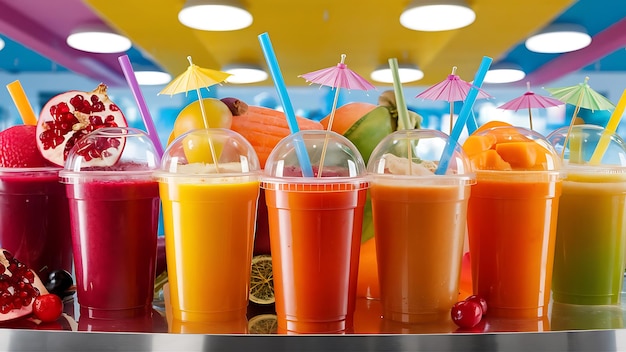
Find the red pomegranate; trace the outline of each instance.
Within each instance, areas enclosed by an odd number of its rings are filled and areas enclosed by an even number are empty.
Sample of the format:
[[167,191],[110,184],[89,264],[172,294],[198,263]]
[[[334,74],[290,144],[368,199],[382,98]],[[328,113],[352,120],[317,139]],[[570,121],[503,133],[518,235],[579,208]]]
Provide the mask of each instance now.
[[[126,119],[117,105],[110,100],[106,92],[107,86],[101,83],[93,92],[69,91],[58,95],[49,100],[42,109],[37,126],[37,145],[44,158],[56,165],[63,166],[69,152],[76,143],[84,136],[97,129],[105,127],[124,127],[128,126]],[[93,150],[89,150],[84,153],[93,153]]]
[[0,248],[0,322],[5,322],[28,316],[32,313],[34,299],[41,294],[47,294],[48,292],[43,284],[36,274],[13,256],[10,252]]

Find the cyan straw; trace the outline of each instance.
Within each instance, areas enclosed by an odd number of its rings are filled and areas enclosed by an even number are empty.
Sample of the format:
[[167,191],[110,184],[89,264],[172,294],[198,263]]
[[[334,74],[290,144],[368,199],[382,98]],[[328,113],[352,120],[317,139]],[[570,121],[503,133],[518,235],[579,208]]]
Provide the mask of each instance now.
[[438,167],[435,172],[436,175],[442,175],[446,173],[448,165],[460,136],[463,129],[467,123],[470,116],[480,88],[493,60],[493,59],[484,55],[478,70],[475,75],[473,83],[463,104],[456,122],[445,147]]
[[[289,128],[292,134],[299,132],[299,128],[294,110],[287,92],[285,85],[268,33],[261,33],[258,38],[277,91],[282,104]],[[296,153],[301,166],[301,170],[304,177],[314,177],[310,160],[304,142],[301,138],[294,138]]]

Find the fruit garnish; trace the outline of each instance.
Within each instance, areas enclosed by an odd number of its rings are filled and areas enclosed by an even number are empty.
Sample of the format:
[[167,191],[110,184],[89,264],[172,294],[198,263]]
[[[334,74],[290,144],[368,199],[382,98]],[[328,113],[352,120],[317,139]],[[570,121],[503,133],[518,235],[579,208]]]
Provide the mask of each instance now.
[[73,279],[70,273],[65,270],[54,270],[49,274],[48,281],[45,286],[49,293],[59,296],[61,299],[69,295],[73,294],[73,292],[68,290],[74,285]]
[[[69,91],[58,95],[50,99],[41,110],[37,126],[37,145],[44,158],[56,165],[63,166],[69,152],[74,145],[85,135],[97,129],[105,127],[124,127],[128,126],[126,119],[116,104],[111,101],[106,93],[107,87],[101,83],[93,92]],[[95,153],[93,149],[83,151],[84,155]]]
[[248,334],[277,334],[277,316],[274,314],[260,314],[262,315],[257,315],[251,318],[248,323]]
[[269,255],[257,255],[252,258],[252,267],[250,281],[250,293],[249,297],[250,301],[259,304],[271,304],[275,302],[273,279],[272,262],[272,257]]
[[481,321],[482,317],[482,309],[480,303],[473,301],[466,301],[461,301],[454,304],[451,310],[451,318],[455,324],[462,328],[470,328],[475,326]]
[[50,322],[56,321],[61,315],[63,310],[63,304],[61,300],[57,295],[51,294],[43,294],[35,298],[33,304],[33,313],[35,317],[45,323]]
[[174,123],[172,132],[169,138],[168,144],[179,136],[195,129],[203,129],[207,127],[212,128],[231,128],[232,118],[233,116],[228,106],[218,99],[212,98],[202,98],[202,106],[204,110],[204,115],[207,119],[205,126],[205,123],[199,101],[195,101],[189,104],[180,111]]
[[246,113],[248,109],[248,104],[247,104],[241,100],[233,97],[227,97],[225,98],[220,99],[220,100],[227,105],[233,116],[238,116],[242,115]]
[[485,316],[488,310],[488,308],[486,300],[484,298],[477,295],[471,295],[464,300],[469,301],[473,301],[479,303],[481,307],[482,315],[483,316]]
[[48,292],[37,275],[24,264],[15,258],[9,251],[0,248],[0,322],[5,322],[27,316],[31,314],[33,309],[33,301],[41,294],[47,294]]
[[37,147],[35,142],[36,136],[36,126],[26,125],[17,125],[6,129],[0,133],[0,166],[13,168],[22,167],[43,167],[48,165],[46,159],[42,156]]

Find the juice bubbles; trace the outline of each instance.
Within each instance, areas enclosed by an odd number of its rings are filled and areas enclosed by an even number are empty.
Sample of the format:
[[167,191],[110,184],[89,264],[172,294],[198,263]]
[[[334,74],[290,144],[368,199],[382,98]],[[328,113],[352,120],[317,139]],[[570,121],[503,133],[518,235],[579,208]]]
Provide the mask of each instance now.
[[8,250],[38,274],[45,282],[50,272],[59,269],[66,270],[72,273],[72,251],[68,204],[64,185],[59,183],[58,174],[61,168],[0,168],[0,247]]
[[94,319],[112,319],[144,316],[151,311],[154,285],[159,204],[158,185],[152,174],[158,163],[158,158],[148,137],[141,131],[130,128],[102,128],[91,133],[79,141],[69,153],[65,170],[60,172],[60,180],[66,184],[66,190],[69,201],[72,238],[75,263],[78,302],[81,307],[81,315]]
[[468,160],[460,146],[456,147],[452,157],[452,164],[445,175],[437,175],[433,173],[441,156],[443,148],[448,141],[448,137],[439,131],[422,129],[398,131],[383,139],[372,154],[368,168],[371,178],[371,193],[383,318],[404,323],[420,323],[448,319],[450,309],[457,301],[465,232],[467,205],[474,177]]
[[[365,177],[365,165],[357,149],[345,138],[333,132],[319,131],[303,131],[283,139],[270,154],[262,183],[265,193],[268,212],[278,327],[279,332],[314,333],[341,333],[348,329],[355,303],[357,255],[360,240],[363,212],[368,184]],[[314,177],[302,177],[300,161],[296,154],[297,143],[302,143],[313,166]],[[320,168],[322,153],[324,162]]]
[[[157,176],[159,181],[163,210],[169,285],[172,314],[175,321],[213,324],[211,323],[245,320],[250,284],[250,275],[259,189],[259,161],[251,145],[236,132],[224,129],[207,129],[188,132],[175,140],[167,149]],[[211,155],[205,146],[216,147],[218,162],[214,163]]]
[[[496,127],[469,137],[464,146],[476,169],[477,183],[473,185],[468,206],[468,232],[474,293],[486,298],[490,317],[527,318],[543,317],[547,314],[552,280],[552,270],[559,200],[562,186],[559,159],[553,147],[539,134],[522,128],[506,127]],[[476,147],[482,140],[481,148]]]
[[[626,244],[626,164],[626,147],[621,138],[614,133],[601,137],[604,131],[600,126],[580,125],[573,128],[566,148],[565,161],[566,178],[563,182],[563,192],[559,207],[552,291],[554,302],[583,305],[618,305],[620,302],[624,271]],[[600,138],[605,138],[611,143],[603,158],[594,163],[589,160]],[[561,148],[566,131],[561,129],[548,136],[554,144]],[[578,158],[571,159],[572,152],[577,152]]]

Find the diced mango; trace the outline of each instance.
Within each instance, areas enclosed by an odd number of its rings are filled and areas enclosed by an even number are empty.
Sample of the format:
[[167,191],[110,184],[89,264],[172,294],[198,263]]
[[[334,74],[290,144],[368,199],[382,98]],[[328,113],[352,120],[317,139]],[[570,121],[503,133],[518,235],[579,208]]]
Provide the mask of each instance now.
[[496,137],[492,135],[470,135],[463,144],[463,148],[467,155],[470,156],[475,155],[487,150],[492,149],[496,142]]
[[503,143],[497,144],[495,150],[501,156],[503,160],[507,162],[514,168],[518,168],[527,169],[532,167],[535,165],[537,157],[537,151],[535,147],[536,143],[532,142],[510,142],[508,143]]
[[481,170],[512,170],[511,165],[507,162],[493,149],[489,149],[469,157],[473,165],[474,169]]

